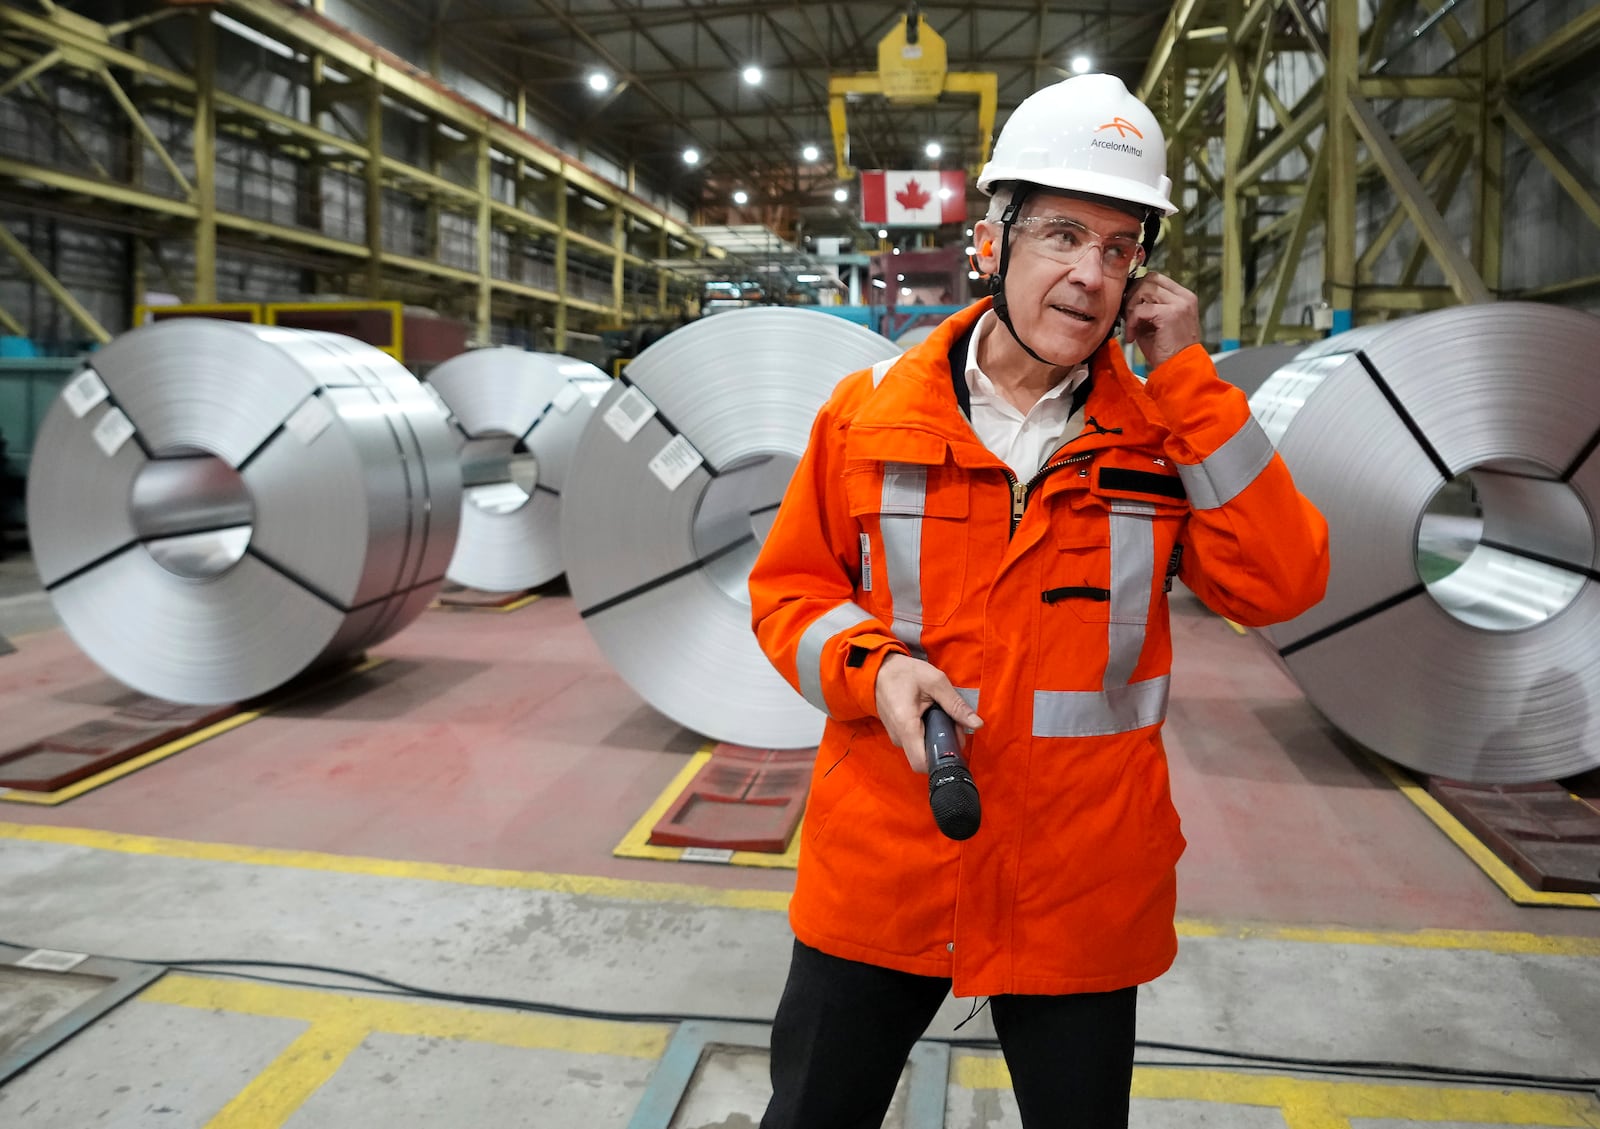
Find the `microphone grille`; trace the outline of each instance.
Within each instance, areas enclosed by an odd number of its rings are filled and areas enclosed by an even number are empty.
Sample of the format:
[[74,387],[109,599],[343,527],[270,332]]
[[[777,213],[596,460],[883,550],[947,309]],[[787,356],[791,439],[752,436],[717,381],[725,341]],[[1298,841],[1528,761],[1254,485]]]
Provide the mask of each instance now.
[[936,824],[947,837],[956,840],[965,840],[976,834],[981,822],[981,807],[977,788],[969,777],[957,777],[939,785],[930,795],[930,803]]

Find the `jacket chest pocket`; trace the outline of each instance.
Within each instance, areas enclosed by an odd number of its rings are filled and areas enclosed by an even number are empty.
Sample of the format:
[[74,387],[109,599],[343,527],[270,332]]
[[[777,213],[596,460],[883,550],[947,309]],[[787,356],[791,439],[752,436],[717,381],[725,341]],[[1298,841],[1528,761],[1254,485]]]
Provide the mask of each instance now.
[[1076,509],[1061,505],[1054,534],[1056,551],[1046,560],[1041,599],[1053,608],[1064,608],[1082,622],[1142,626],[1149,622],[1151,610],[1165,590],[1169,564],[1175,548],[1184,508],[1139,501],[1107,499],[1105,511],[1093,506]]
[[966,575],[967,550],[965,524],[968,514],[969,486],[965,475],[951,467],[888,463],[848,464],[843,480],[850,514],[860,526],[862,541],[858,587],[870,611],[897,625],[896,632],[907,642],[901,629],[946,624],[961,602]]

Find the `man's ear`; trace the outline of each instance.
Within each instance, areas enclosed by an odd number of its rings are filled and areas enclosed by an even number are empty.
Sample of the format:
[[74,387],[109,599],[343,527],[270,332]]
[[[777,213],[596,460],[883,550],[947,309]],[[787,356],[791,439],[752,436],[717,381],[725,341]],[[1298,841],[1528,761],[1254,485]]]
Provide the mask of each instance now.
[[972,268],[985,276],[992,276],[998,272],[999,266],[998,256],[999,248],[996,242],[999,234],[987,221],[981,221],[974,228],[974,246],[976,253],[970,257]]

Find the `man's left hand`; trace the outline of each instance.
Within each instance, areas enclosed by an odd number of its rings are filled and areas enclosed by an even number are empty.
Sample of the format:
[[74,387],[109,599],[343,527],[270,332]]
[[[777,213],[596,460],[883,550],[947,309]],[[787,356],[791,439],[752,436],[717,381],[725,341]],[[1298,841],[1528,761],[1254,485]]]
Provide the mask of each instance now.
[[1159,365],[1185,348],[1202,341],[1198,301],[1195,294],[1166,276],[1152,271],[1132,283],[1125,301],[1125,339],[1135,342],[1152,368]]

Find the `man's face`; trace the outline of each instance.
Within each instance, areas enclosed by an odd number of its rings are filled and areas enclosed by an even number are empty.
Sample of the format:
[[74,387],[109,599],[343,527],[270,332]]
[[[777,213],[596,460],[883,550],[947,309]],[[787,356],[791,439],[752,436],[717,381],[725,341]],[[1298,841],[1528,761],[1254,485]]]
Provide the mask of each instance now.
[[[1074,364],[1086,359],[1106,338],[1119,311],[1130,273],[1139,262],[1140,222],[1127,213],[1107,205],[1042,193],[1030,195],[1013,230],[1004,288],[1008,306],[1016,332],[1035,352],[1060,364]],[[998,272],[1002,225],[984,220],[975,227],[975,243],[981,249],[992,240],[992,252],[978,255],[979,268],[989,274]],[[1074,263],[1065,264],[1075,246],[1083,251]]]

